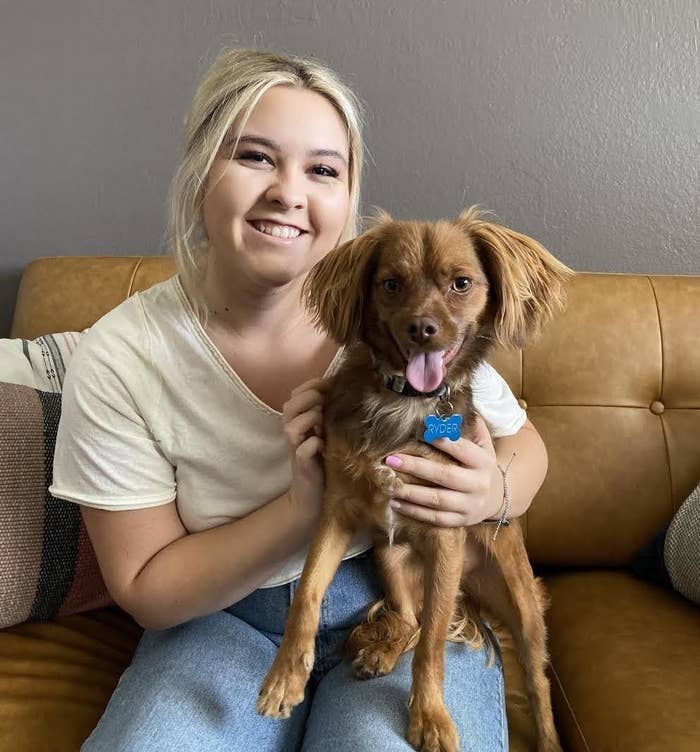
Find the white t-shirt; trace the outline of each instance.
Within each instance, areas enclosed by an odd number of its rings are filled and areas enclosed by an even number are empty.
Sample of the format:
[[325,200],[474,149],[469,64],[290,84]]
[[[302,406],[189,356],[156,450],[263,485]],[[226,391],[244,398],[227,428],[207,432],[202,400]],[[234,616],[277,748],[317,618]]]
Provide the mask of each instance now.
[[[240,518],[286,492],[291,484],[291,463],[282,428],[282,416],[253,394],[214,346],[195,315],[176,275],[130,298],[102,318],[82,339],[69,365],[63,391],[62,414],[56,442],[53,484],[49,490],[54,496],[88,506],[110,510],[131,510],[161,505],[177,500],[178,513],[187,531],[196,532]],[[517,433],[526,417],[504,380],[486,363],[477,370],[473,384],[474,404],[495,437]],[[306,552],[301,552],[263,585],[269,587],[291,581],[301,573]],[[346,559],[370,547],[366,537],[353,543]]]

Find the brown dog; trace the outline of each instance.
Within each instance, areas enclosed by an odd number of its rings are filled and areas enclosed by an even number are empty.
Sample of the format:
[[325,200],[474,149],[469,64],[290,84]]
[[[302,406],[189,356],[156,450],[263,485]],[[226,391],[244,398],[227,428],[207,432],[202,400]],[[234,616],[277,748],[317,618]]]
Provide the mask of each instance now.
[[[453,222],[394,221],[383,213],[374,228],[334,250],[313,268],[305,284],[306,301],[322,326],[347,350],[339,370],[331,379],[324,410],[326,488],[320,517],[277,656],[264,682],[257,705],[261,714],[285,718],[301,700],[313,661],[321,600],[356,530],[369,527],[374,533],[376,557],[387,597],[352,634],[347,644],[358,676],[366,678],[390,673],[401,653],[415,646],[407,741],[424,752],[457,752],[460,740],[443,700],[444,646],[448,635],[480,628],[480,611],[497,617],[512,630],[527,677],[528,692],[537,727],[539,752],[560,751],[552,714],[546,667],[545,597],[529,563],[519,523],[512,519],[493,541],[493,527],[484,524],[463,528],[437,527],[392,513],[388,502],[401,479],[420,482],[389,469],[383,462],[388,453],[406,451],[450,463],[454,460],[421,440],[426,416],[451,405],[455,414],[463,416],[467,435],[474,419],[470,383],[473,371],[485,357],[493,341],[518,347],[547,320],[563,300],[563,284],[571,272],[535,241],[498,224],[486,221],[474,206]],[[484,564],[474,571],[463,561],[467,536],[480,547]]]

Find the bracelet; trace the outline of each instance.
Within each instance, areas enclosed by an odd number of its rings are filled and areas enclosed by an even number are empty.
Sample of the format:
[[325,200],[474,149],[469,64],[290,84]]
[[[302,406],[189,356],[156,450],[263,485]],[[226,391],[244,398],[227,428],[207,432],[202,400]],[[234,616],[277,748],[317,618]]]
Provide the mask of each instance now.
[[512,462],[516,455],[514,452],[505,469],[498,465],[498,468],[501,473],[503,481],[503,502],[498,519],[485,519],[481,522],[488,524],[494,524],[497,526],[490,540],[495,541],[501,528],[509,526],[509,521],[507,515],[510,502],[510,497],[509,488],[506,476]]

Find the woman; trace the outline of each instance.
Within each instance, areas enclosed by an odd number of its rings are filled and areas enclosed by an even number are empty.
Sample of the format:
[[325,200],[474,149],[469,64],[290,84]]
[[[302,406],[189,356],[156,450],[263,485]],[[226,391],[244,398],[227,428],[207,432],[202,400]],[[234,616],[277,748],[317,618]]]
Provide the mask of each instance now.
[[[230,51],[220,56],[200,83],[187,121],[184,157],[172,184],[170,227],[179,275],[129,299],[98,322],[85,337],[68,370],[55,461],[53,495],[79,503],[107,585],[115,601],[146,629],[137,651],[84,750],[110,750],[405,750],[406,705],[410,686],[410,655],[404,655],[391,676],[359,683],[337,653],[345,637],[380,593],[370,556],[360,540],[351,548],[324,600],[316,663],[305,701],[285,722],[259,717],[254,710],[258,689],[275,655],[323,493],[322,434],[323,378],[337,357],[338,345],[316,330],[298,297],[306,273],[330,248],[355,235],[362,157],[359,109],[351,92],[329,70],[315,62],[250,51]],[[454,488],[440,490],[437,512],[418,486],[405,485],[400,512],[441,525],[473,524],[499,515],[503,499],[503,480],[497,464],[519,455],[508,474],[513,517],[525,512],[546,473],[546,453],[538,435],[499,376],[487,368],[474,389],[476,408],[488,419],[494,442],[482,422],[477,445],[463,438],[448,449],[465,466]],[[450,643],[446,659],[445,698],[463,740],[481,751],[508,748],[501,667],[487,667],[485,653]],[[405,471],[429,480],[436,469],[431,462],[403,455]]]

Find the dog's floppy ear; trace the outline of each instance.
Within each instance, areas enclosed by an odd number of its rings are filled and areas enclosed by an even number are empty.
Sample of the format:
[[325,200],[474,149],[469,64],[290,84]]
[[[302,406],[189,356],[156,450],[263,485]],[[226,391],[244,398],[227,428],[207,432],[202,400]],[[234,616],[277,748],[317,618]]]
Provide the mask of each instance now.
[[573,275],[573,271],[559,261],[534,239],[494,222],[485,221],[483,212],[475,205],[460,214],[457,224],[472,240],[489,279],[495,340],[503,346],[522,347],[527,337],[537,333],[556,311],[564,306],[566,281]]
[[302,295],[307,308],[313,315],[315,320],[340,344],[347,345],[357,340],[361,334],[363,310],[369,293],[368,287],[376,262],[381,235],[376,228],[333,249],[312,268],[303,284]]
[[369,229],[383,225],[391,222],[394,220],[387,211],[379,207],[374,207],[374,212],[372,215],[365,219],[365,227]]

